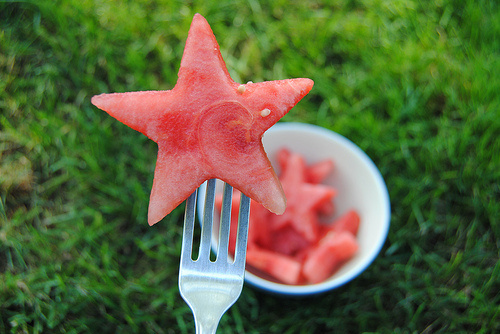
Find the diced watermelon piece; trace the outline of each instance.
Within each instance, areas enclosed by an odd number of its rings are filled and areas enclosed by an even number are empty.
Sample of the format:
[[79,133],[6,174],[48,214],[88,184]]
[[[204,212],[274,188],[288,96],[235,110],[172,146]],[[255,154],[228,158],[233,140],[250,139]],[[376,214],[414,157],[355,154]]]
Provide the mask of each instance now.
[[325,217],[332,217],[335,212],[335,205],[332,199],[327,201],[326,200],[320,204],[317,208],[317,211],[318,215]]
[[349,210],[341,216],[335,220],[332,224],[328,226],[327,230],[339,232],[345,231],[349,232],[355,236],[357,235],[359,228],[360,222],[360,218],[358,213],[354,210]]
[[324,203],[332,200],[336,193],[335,189],[322,185],[314,185],[303,183],[296,188],[287,188],[287,183],[283,183],[289,202],[288,206],[284,214],[280,216],[276,216],[274,221],[273,228],[278,229],[290,224],[309,241],[315,241],[318,235],[318,218],[317,209],[321,207]]
[[302,156],[296,153],[286,154],[287,158],[283,163],[287,165],[280,177],[288,202],[288,206],[283,215],[274,218],[273,229],[280,229],[287,225],[292,225],[307,241],[312,242],[316,240],[318,232],[318,226],[316,210],[326,202],[332,200],[336,193],[334,188],[324,185],[314,185],[306,182],[305,176],[306,166],[305,162]]
[[295,256],[299,252],[307,248],[311,245],[311,242],[306,239],[298,232],[291,226],[287,226],[277,231],[271,232],[272,242],[269,248],[271,250],[281,254],[291,256]]
[[332,275],[335,270],[345,261],[351,258],[357,251],[359,247],[355,237],[349,232],[339,232],[331,231],[322,238],[316,247],[309,252],[303,266],[302,273],[309,283],[314,284],[322,282]]
[[316,184],[323,182],[326,177],[332,173],[334,166],[333,160],[328,159],[320,161],[307,167],[306,174],[306,180],[311,183]]
[[252,200],[250,208],[249,235],[249,242],[256,245],[260,246],[264,248],[268,248],[272,245],[273,241],[273,236],[270,222],[270,216],[275,215],[266,209],[260,204]]
[[286,161],[283,162],[283,166],[285,166],[280,175],[280,180],[288,185],[286,186],[291,189],[300,187],[301,184],[305,182],[306,163],[304,159],[301,155],[296,153],[288,152]]
[[207,179],[217,178],[227,182],[273,212],[280,214],[285,211],[286,199],[280,183],[266,155],[261,140],[264,133],[282,117],[311,90],[313,83],[310,79],[294,79],[242,84],[234,82],[230,76],[220,52],[219,46],[207,21],[199,14],[195,14],[188,35],[175,87],[171,90],[103,94],[92,97],[92,103],[126,125],[144,134],[158,144],[158,153],[148,212],[148,223],[152,225],[160,221]]
[[248,248],[246,258],[247,264],[265,272],[282,282],[288,284],[298,284],[301,276],[301,263],[287,256],[271,251],[255,248]]
[[280,168],[280,175],[283,175],[284,172],[288,163],[288,160],[291,154],[291,152],[286,148],[282,148],[280,149],[279,149],[276,155],[276,159]]
[[323,212],[330,207],[333,199],[337,194],[337,190],[332,187],[320,184],[314,185],[311,184],[306,187],[312,190],[309,192],[314,192],[316,197],[312,206],[312,209],[316,212],[321,211],[319,212]]

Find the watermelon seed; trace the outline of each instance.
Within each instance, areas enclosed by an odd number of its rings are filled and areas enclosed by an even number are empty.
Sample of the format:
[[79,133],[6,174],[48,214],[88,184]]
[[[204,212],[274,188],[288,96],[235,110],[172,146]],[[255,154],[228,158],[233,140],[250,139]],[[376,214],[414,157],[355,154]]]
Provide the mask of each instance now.
[[270,109],[266,108],[264,109],[260,112],[260,114],[262,117],[266,117],[271,113]]
[[237,88],[238,93],[242,94],[243,93],[245,92],[246,88],[244,85],[239,85],[238,90]]

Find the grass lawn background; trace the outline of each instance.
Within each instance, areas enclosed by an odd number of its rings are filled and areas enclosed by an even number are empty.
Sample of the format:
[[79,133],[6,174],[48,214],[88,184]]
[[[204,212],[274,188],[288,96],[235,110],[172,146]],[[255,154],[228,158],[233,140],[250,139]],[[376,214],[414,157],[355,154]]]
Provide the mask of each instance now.
[[232,77],[239,82],[308,77],[316,81],[313,90],[283,120],[317,124],[340,133],[358,144],[376,163],[386,180],[392,203],[392,220],[387,242],[375,262],[358,278],[337,290],[311,298],[290,299],[273,296],[245,286],[241,297],[222,319],[218,333],[494,333],[500,331],[500,275],[499,252],[500,228],[500,97],[500,11],[496,1],[346,1],[213,1],[0,1],[0,333],[194,333],[192,314],[180,296],[177,285],[183,206],[153,227],[146,225],[147,208],[156,157],[156,144],[89,104],[92,95],[107,92],[171,89],[175,84],[186,37],[194,13],[200,12],[211,24]]

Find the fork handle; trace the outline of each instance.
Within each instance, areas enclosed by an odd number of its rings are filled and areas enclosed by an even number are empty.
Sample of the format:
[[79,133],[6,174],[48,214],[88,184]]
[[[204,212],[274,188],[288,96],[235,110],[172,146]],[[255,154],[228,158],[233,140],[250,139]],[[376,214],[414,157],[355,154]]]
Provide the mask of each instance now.
[[215,334],[218,326],[219,322],[226,310],[223,311],[217,307],[219,305],[213,305],[211,308],[193,312],[195,321],[196,334]]
[[209,324],[211,325],[203,324],[203,325],[197,321],[196,322],[196,334],[215,334],[217,329],[217,325],[219,324]]

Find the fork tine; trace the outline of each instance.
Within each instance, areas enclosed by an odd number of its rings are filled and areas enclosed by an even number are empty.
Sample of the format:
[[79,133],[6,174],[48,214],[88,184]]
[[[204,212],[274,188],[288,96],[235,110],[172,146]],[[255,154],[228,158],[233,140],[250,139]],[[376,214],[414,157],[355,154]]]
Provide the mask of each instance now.
[[206,192],[204,212],[201,234],[199,255],[198,259],[210,260],[211,241],[212,235],[212,230],[214,211],[215,193],[216,179],[210,179],[207,183]]
[[244,268],[245,265],[248,233],[248,229],[250,209],[250,198],[245,195],[241,192],[240,206],[239,213],[237,238],[235,252],[235,258],[234,262],[235,266]]
[[181,253],[181,264],[185,264],[187,261],[191,260],[192,247],[193,241],[194,229],[196,206],[196,202],[197,194],[198,190],[196,189],[188,198],[186,202],[184,221],[183,232],[182,246]]
[[219,232],[219,241],[216,261],[227,262],[228,258],[228,252],[229,240],[231,224],[231,213],[232,201],[233,187],[229,184],[225,182],[224,187],[223,198],[221,212],[221,218]]

